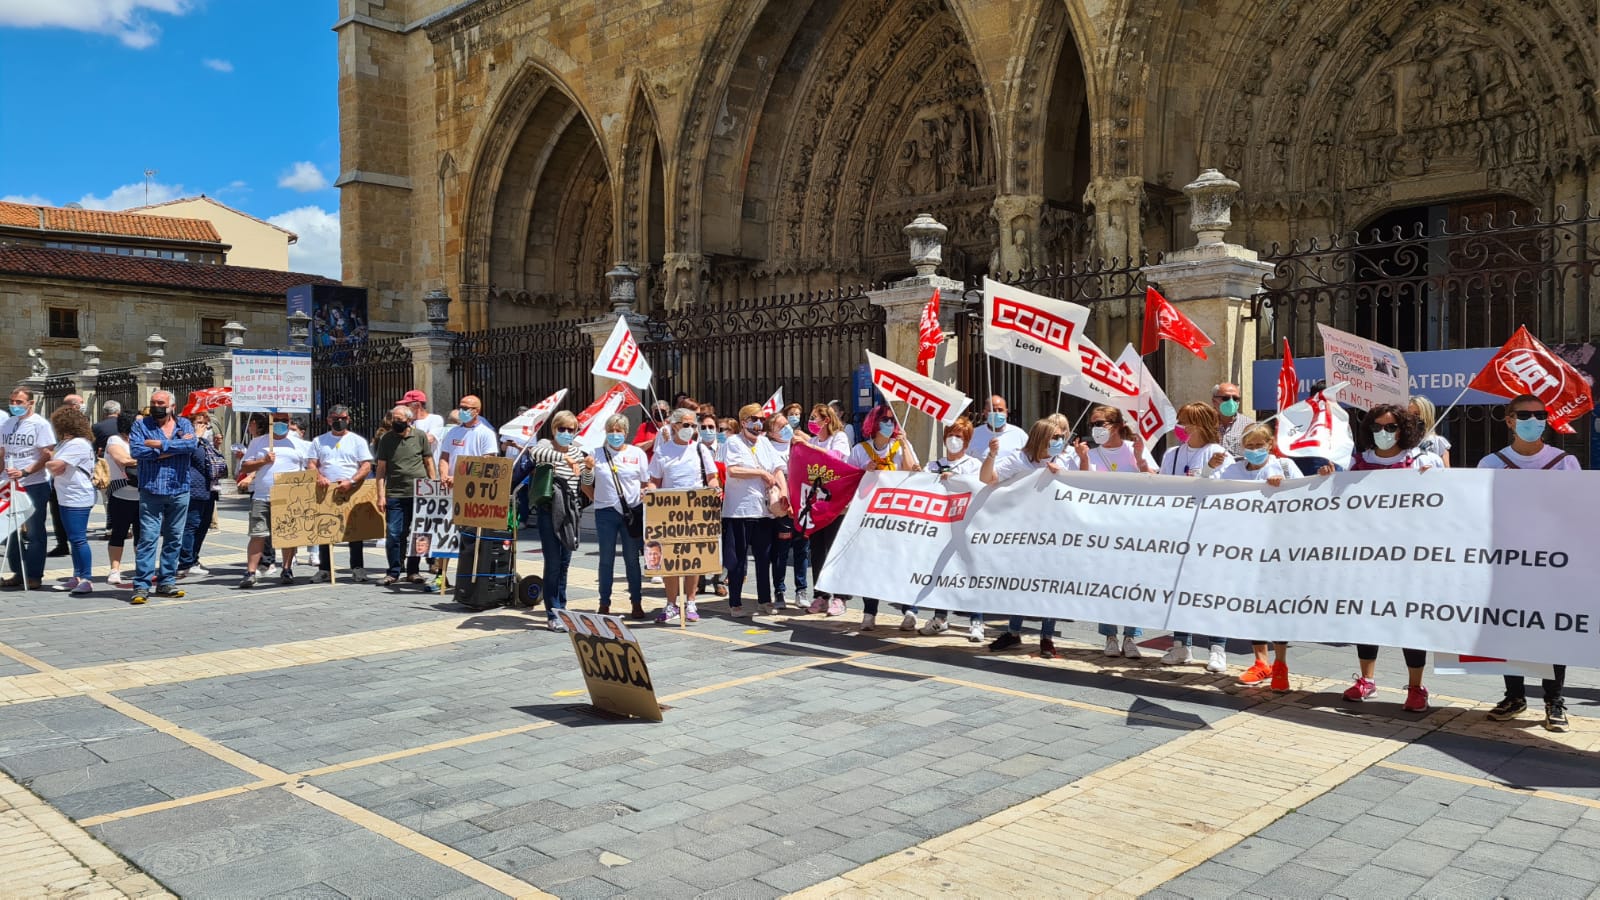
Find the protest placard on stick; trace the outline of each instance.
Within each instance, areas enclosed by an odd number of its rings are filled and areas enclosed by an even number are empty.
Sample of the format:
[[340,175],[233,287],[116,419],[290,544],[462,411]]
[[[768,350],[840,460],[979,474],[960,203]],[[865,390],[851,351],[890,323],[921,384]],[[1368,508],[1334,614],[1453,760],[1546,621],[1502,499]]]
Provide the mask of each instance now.
[[644,558],[646,574],[665,576],[701,575],[714,574],[721,570],[720,538],[721,534],[721,500],[715,487],[683,490],[657,490],[645,494]]
[[502,531],[507,530],[512,496],[511,485],[514,460],[493,456],[458,457],[454,462],[452,505],[452,519],[457,528],[475,528]]
[[453,520],[453,505],[450,491],[445,488],[442,482],[425,479],[417,479],[414,490],[414,510],[410,543],[412,555],[429,558],[457,558],[459,554],[460,533]]
[[385,516],[378,506],[375,482],[366,479],[355,492],[342,492],[332,485],[317,486],[315,471],[281,473],[276,477],[271,490],[272,538],[275,547],[299,547],[382,539],[386,533]]

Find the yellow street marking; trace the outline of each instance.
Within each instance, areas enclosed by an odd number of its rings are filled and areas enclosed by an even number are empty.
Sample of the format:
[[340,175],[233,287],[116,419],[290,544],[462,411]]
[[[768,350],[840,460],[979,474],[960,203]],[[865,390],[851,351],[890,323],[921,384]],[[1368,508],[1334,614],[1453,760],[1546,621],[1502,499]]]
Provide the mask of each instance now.
[[558,691],[550,696],[557,698],[565,698],[585,695],[588,692],[582,688],[577,690],[568,690]]
[[768,634],[773,633],[771,629],[754,628],[752,629],[747,629],[742,633],[753,635]]

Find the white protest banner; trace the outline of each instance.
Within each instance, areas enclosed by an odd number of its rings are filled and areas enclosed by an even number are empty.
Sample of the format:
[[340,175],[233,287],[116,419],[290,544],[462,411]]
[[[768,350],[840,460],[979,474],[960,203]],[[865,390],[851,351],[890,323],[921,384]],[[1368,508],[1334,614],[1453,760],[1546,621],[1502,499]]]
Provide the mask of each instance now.
[[1112,405],[1131,413],[1142,439],[1148,444],[1153,444],[1156,439],[1175,428],[1177,420],[1176,410],[1134,346],[1130,342],[1116,361],[1119,367],[1133,376],[1139,387],[1138,397],[1107,401]]
[[1593,553],[1589,513],[1600,501],[1600,478],[1529,471],[1459,470],[1361,472],[1290,481],[1280,489],[1240,482],[1041,470],[995,488],[924,473],[867,472],[817,584],[819,591],[880,597],[886,602],[1034,617],[1070,618],[1256,639],[1408,646],[1441,652],[1592,666],[1600,662],[1600,616],[1592,605],[1593,584],[1600,582],[1600,554]]
[[517,441],[521,446],[531,441],[541,425],[555,412],[567,394],[569,389],[563,388],[527,410],[521,415],[501,426],[499,432],[500,438]]
[[35,508],[26,492],[17,482],[10,480],[0,480],[0,541],[8,540],[26,521]]
[[233,409],[239,412],[299,412],[308,413],[312,411],[312,369],[310,353],[266,350],[233,350],[232,354],[233,376]]
[[591,370],[593,374],[624,382],[641,389],[650,386],[653,373],[649,364],[645,359],[629,328],[626,318],[619,316],[615,327]]
[[1138,381],[1130,370],[1121,367],[1085,335],[1080,335],[1076,347],[1081,368],[1078,372],[1061,376],[1059,387],[1061,392],[1085,398],[1096,403],[1109,403],[1127,409],[1138,404],[1140,387]]
[[873,385],[889,399],[903,401],[947,426],[953,423],[970,404],[972,400],[957,389],[943,384],[868,351],[867,354]]
[[1348,415],[1335,399],[1346,385],[1341,382],[1278,413],[1279,425],[1276,436],[1276,446],[1282,456],[1294,458],[1325,458],[1342,468],[1349,469],[1354,451],[1354,441],[1349,425]]
[[442,482],[419,478],[415,483],[413,520],[408,555],[430,558],[457,558],[459,554],[459,530],[453,521],[453,507],[450,489],[445,488]]
[[1013,362],[1047,374],[1066,376],[1081,371],[1082,363],[1076,344],[1089,316],[1088,307],[1045,297],[986,278],[983,298],[984,350],[989,356]]
[[1318,327],[1324,345],[1327,368],[1326,379],[1330,382],[1345,382],[1349,384],[1342,393],[1342,402],[1366,411],[1379,404],[1392,404],[1404,409],[1409,405],[1410,385],[1407,364],[1403,355],[1397,350],[1367,339],[1319,323]]

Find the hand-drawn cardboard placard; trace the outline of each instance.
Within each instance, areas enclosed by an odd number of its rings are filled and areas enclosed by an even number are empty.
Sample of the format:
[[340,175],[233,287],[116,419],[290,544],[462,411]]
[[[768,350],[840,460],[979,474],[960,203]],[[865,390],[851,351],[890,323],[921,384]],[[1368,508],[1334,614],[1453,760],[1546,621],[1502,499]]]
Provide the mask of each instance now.
[[663,717],[639,642],[619,617],[609,616],[558,609],[554,611],[568,629],[593,705],[608,712],[660,722]]
[[276,547],[299,547],[382,539],[386,534],[385,516],[377,504],[376,483],[370,479],[365,480],[357,490],[347,494],[330,485],[321,488],[317,484],[315,471],[281,473],[276,476],[271,490],[272,540]]
[[410,549],[410,555],[432,558],[457,558],[459,554],[459,530],[453,522],[453,504],[450,491],[445,490],[442,482],[419,478],[415,483],[414,508]]
[[716,487],[684,490],[657,490],[645,494],[644,560],[646,574],[666,576],[715,574],[721,570],[720,542],[722,502]]
[[452,498],[454,524],[461,528],[479,528],[503,531],[507,529],[511,501],[511,484],[514,460],[495,456],[471,456],[454,459],[454,480]]

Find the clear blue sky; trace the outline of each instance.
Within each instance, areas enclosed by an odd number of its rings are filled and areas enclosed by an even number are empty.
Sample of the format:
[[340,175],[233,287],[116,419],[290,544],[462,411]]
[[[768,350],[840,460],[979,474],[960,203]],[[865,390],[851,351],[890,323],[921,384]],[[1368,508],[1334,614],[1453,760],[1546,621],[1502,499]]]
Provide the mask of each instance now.
[[300,244],[291,250],[291,268],[338,276],[338,147],[336,1],[323,0],[0,0],[0,197],[27,202],[119,209],[144,203],[145,169],[157,170],[149,190],[152,202],[203,193],[300,234]]

